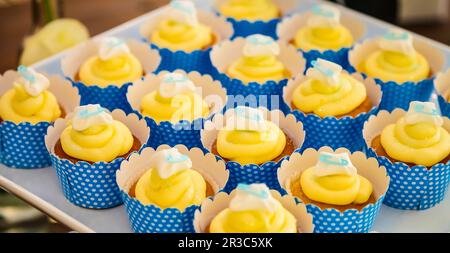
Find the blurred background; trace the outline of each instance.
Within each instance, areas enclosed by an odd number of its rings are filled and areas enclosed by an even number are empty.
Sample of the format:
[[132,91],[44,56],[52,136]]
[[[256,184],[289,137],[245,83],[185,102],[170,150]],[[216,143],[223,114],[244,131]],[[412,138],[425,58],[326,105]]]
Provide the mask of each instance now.
[[[88,38],[155,9],[168,3],[171,0],[0,0],[0,74],[9,69],[15,69],[19,63],[28,65],[74,45]],[[450,0],[330,0],[402,27],[443,43],[450,46]],[[55,222],[40,212],[15,197],[0,189],[0,232],[70,232],[69,228]],[[69,31],[64,31],[60,27],[70,27]],[[196,2],[206,2],[212,0],[198,0]],[[64,19],[62,23],[60,18],[71,18],[70,20]]]

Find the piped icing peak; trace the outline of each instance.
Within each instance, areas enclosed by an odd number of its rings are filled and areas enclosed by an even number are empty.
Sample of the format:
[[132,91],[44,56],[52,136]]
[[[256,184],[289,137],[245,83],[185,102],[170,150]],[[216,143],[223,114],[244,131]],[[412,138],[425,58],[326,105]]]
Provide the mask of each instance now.
[[332,153],[323,151],[319,153],[319,158],[317,163],[314,168],[314,175],[318,177],[322,177],[336,175],[342,175],[357,176],[357,170],[352,164],[348,153]]
[[278,44],[274,39],[268,36],[257,34],[246,37],[246,40],[243,51],[244,56],[248,57],[267,56],[276,56],[280,54],[280,48]]
[[189,79],[187,75],[179,73],[168,73],[162,77],[161,83],[159,89],[159,94],[163,97],[167,98],[171,98],[177,95],[191,92],[195,92],[196,88],[195,84]]
[[200,23],[198,23],[197,13],[195,5],[192,1],[184,0],[174,0],[170,2],[169,8],[168,15],[171,19],[181,23],[186,24],[192,26],[196,26]]
[[75,109],[73,118],[72,119],[72,126],[74,130],[79,131],[83,131],[93,126],[105,125],[109,125],[113,123],[113,119],[111,115],[103,108],[98,104],[89,104],[91,105],[80,106]]
[[237,188],[234,196],[231,200],[229,206],[230,210],[235,211],[260,210],[266,210],[272,212],[276,211],[280,204],[277,200],[273,198],[268,187],[264,184],[239,184]]
[[107,37],[102,39],[99,43],[99,48],[98,55],[101,60],[106,61],[115,57],[121,56],[125,55],[130,54],[130,50],[128,46],[125,41],[115,37]]
[[151,158],[150,161],[151,167],[155,169],[159,176],[163,179],[169,178],[173,175],[182,170],[188,169],[192,169],[192,161],[188,156],[181,153],[175,148],[170,148],[172,149],[168,149],[156,152]]
[[420,123],[430,123],[436,126],[442,126],[444,122],[435,103],[429,102],[424,102],[414,101],[410,103],[409,109],[405,116],[405,123],[409,125]]
[[256,131],[261,132],[267,131],[268,128],[264,117],[264,113],[260,110],[256,108],[254,108],[243,106],[239,106],[234,109],[234,112],[228,115],[225,128],[228,130]]
[[412,55],[417,51],[414,49],[412,37],[408,32],[395,29],[391,29],[393,30],[390,30],[386,33],[379,39],[378,44],[380,48],[387,51],[391,51],[401,53],[407,55]]
[[339,25],[340,23],[340,14],[341,16],[339,9],[329,5],[322,4],[320,5],[316,5],[312,7],[310,12],[311,14],[307,21],[307,25],[310,27],[334,27]]
[[21,65],[18,68],[18,72],[20,76],[18,80],[17,79],[15,83],[22,84],[25,91],[31,96],[35,97],[39,96],[42,92],[48,89],[50,85],[50,83],[49,79],[42,74],[41,74],[37,72],[32,68]]
[[329,61],[322,59],[316,59],[318,60],[312,62],[312,64],[313,68],[309,71],[307,72],[307,76],[313,79],[319,80],[320,81],[331,86],[335,86],[339,85],[340,81],[340,75],[342,71],[342,67],[339,65],[330,61]]

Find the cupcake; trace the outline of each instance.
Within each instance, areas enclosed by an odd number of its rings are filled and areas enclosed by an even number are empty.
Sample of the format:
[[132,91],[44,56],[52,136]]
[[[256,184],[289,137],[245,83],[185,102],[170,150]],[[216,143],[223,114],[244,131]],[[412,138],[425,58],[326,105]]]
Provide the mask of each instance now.
[[160,62],[160,56],[156,50],[151,50],[146,44],[135,41],[126,42],[120,39],[112,37],[107,37],[96,41],[90,41],[86,43],[78,48],[73,50],[62,60],[61,65],[64,75],[71,81],[73,86],[77,87],[82,98],[81,104],[99,104],[109,110],[121,109],[128,113],[131,109],[126,100],[126,93],[128,88],[135,82],[143,78],[145,74],[151,73],[156,70]]
[[278,183],[276,177],[277,168],[280,166],[281,162],[297,150],[302,147],[304,139],[304,135],[302,123],[297,121],[293,115],[284,115],[281,111],[277,110],[269,111],[263,107],[257,108],[239,106],[229,110],[223,114],[216,114],[211,120],[206,122],[204,130],[201,133],[201,138],[204,148],[226,162],[227,168],[230,172],[230,179],[226,189],[228,192],[234,189],[240,183],[264,183],[271,188],[278,188]]
[[199,210],[195,213],[194,225],[196,233],[312,233],[314,228],[312,215],[308,214],[304,204],[296,203],[294,199],[287,195],[283,197],[276,191],[270,190],[265,184],[239,184],[237,188],[229,195],[225,193],[220,193],[212,199],[208,199],[203,202]]
[[450,182],[450,121],[448,117],[440,116],[437,107],[434,103],[413,101],[407,112],[402,109],[396,109],[390,113],[386,111],[380,111],[377,115],[371,116],[364,126],[363,133],[366,144],[367,154],[376,158],[381,165],[385,166],[392,180],[384,202],[388,206],[400,209],[415,210],[422,210],[430,208],[441,202]]
[[140,233],[162,233],[172,232],[184,233],[193,232],[193,220],[195,211],[203,200],[216,194],[224,187],[228,179],[229,174],[225,169],[224,163],[218,160],[211,154],[206,155],[198,148],[189,149],[182,145],[178,145],[172,148],[164,144],[156,149],[146,148],[139,154],[133,155],[130,159],[122,164],[120,169],[117,173],[117,181],[133,231]]
[[348,65],[348,51],[353,47],[354,43],[360,39],[364,33],[364,25],[359,21],[345,15],[341,17],[341,13],[339,9],[329,5],[322,4],[313,6],[308,12],[292,16],[282,21],[277,28],[277,33],[280,40],[288,42],[292,44],[297,48],[301,50],[307,62],[307,68],[311,67],[311,63],[318,58],[329,60],[339,64],[346,68]]
[[146,76],[145,80],[137,82],[134,86],[130,87],[127,97],[130,104],[133,110],[145,118],[152,131],[152,135],[148,144],[155,148],[163,144],[167,144],[173,146],[177,144],[182,144],[188,147],[201,147],[200,136],[200,132],[206,119],[224,108],[227,100],[226,92],[221,86],[219,82],[215,81],[208,75],[202,75],[197,72],[186,73],[180,69],[175,72],[169,72],[163,71],[156,75],[153,74]]
[[341,148],[334,151],[328,147],[324,147],[318,150],[308,149],[301,154],[297,153],[283,162],[278,172],[278,177],[282,190],[295,197],[307,206],[308,212],[314,216],[315,232],[321,232],[331,233],[342,232],[365,233],[369,232],[378,213],[389,185],[389,178],[386,174],[386,169],[373,158],[368,158],[361,152],[350,153],[347,149]]
[[438,95],[438,99],[440,108],[442,115],[445,115],[446,117],[450,117],[450,69],[445,72],[446,73],[441,73],[437,75],[435,80],[434,81],[435,87]]
[[234,32],[234,37],[245,37],[254,34],[262,34],[276,39],[276,28],[281,19],[294,9],[297,7],[295,1],[275,0],[216,0],[213,9],[221,15],[227,18],[227,20],[233,24]]
[[213,14],[196,8],[192,1],[181,0],[173,0],[160,14],[154,15],[140,28],[140,34],[146,42],[150,43],[152,47],[158,49],[162,57],[162,61],[159,70],[164,70],[173,71],[177,69],[183,69],[186,71],[198,71],[204,74],[209,74],[212,67],[209,55],[212,46],[223,40],[229,39],[232,35],[233,31],[231,24],[224,19]]
[[288,111],[292,112],[296,117],[300,121],[304,124],[305,130],[308,136],[304,147],[312,147],[317,149],[323,146],[329,146],[335,149],[341,147],[345,147],[353,151],[359,150],[364,146],[361,131],[363,123],[370,115],[376,112],[381,99],[381,92],[379,86],[370,78],[364,79],[361,75],[355,74],[351,75],[344,71],[341,66],[329,61],[319,59],[312,62],[313,67],[307,70],[306,77],[302,74],[291,80],[283,90],[283,100]]
[[401,108],[407,110],[411,101],[428,101],[433,90],[433,83],[432,78],[443,66],[444,60],[440,51],[427,44],[427,42],[415,39],[407,32],[396,30],[391,30],[379,38],[368,40],[357,46],[349,53],[349,60],[352,69],[361,72],[370,77],[375,78],[376,82],[381,85],[383,93],[383,99],[380,108],[390,111],[396,108]]
[[96,209],[110,208],[121,204],[120,191],[115,182],[115,172],[119,169],[120,163],[128,158],[132,153],[140,151],[149,138],[150,131],[146,124],[145,120],[139,120],[137,115],[133,114],[126,115],[122,110],[116,110],[111,113],[97,104],[77,107],[74,112],[70,114],[64,119],[57,120],[53,127],[49,128],[45,139],[45,143],[65,196],[71,203],[85,208]]
[[9,167],[18,168],[30,169],[47,167],[51,165],[51,161],[45,146],[44,137],[48,127],[55,121],[73,110],[80,103],[80,98],[76,89],[72,87],[69,82],[57,76],[49,76],[46,74],[37,72],[32,68],[28,68],[24,66],[19,66],[18,71],[7,71],[0,79],[0,162]]
[[[211,55],[212,63],[216,69],[216,79],[219,80],[226,89],[229,95],[255,96],[264,95],[268,97],[273,95],[279,97],[283,88],[287,83],[290,78],[304,72],[304,61],[301,55],[293,46],[277,42],[269,37],[261,35],[253,35],[246,38],[238,38],[232,41],[227,41],[213,48]],[[260,100],[258,105],[263,105],[269,108],[272,107],[268,100],[264,105]]]

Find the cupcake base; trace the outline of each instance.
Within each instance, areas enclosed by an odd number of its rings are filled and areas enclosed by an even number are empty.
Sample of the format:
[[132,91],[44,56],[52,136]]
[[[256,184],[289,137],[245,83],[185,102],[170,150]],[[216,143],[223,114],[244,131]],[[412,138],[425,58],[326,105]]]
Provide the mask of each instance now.
[[[386,157],[393,163],[399,162],[403,163],[405,162],[400,161],[390,157],[387,153],[383,147],[381,143],[381,136],[379,135],[372,140],[371,146],[375,151],[378,156],[382,156]],[[446,164],[450,159],[450,155],[449,154],[446,158],[439,162],[440,163]],[[404,163],[406,164],[410,167],[416,166],[416,164],[410,163]],[[431,168],[426,168],[429,169]]]
[[[76,158],[72,157],[65,153],[62,147],[61,142],[62,141],[58,140],[54,148],[54,154],[59,158],[68,160],[74,164],[79,163],[77,162],[83,161]],[[130,150],[130,151],[123,155],[115,158],[115,159],[120,158],[126,159],[130,154],[134,152],[138,152],[141,148],[142,144],[137,137],[133,136],[133,144]],[[93,164],[93,162],[88,162],[89,164]]]

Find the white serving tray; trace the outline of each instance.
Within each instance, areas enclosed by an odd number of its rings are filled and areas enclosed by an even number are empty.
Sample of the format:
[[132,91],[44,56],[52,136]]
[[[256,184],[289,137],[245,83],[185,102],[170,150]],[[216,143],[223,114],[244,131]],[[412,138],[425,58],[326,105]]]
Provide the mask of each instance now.
[[[105,210],[88,210],[73,205],[64,198],[55,171],[51,168],[29,170],[13,169],[0,165],[0,186],[15,195],[49,215],[56,220],[79,232],[132,232],[128,222],[125,210],[123,206]],[[444,202],[435,207],[425,211],[407,211],[397,210],[386,206],[382,207],[380,214],[375,223],[373,230],[379,232],[450,232],[450,199],[448,195]],[[127,22],[100,35],[98,37],[111,35],[126,38],[139,38],[138,28],[147,18],[162,10],[159,9]],[[382,34],[387,28],[391,28],[394,26],[356,12],[339,6],[344,15],[351,15],[357,17],[367,25],[367,32],[364,39]],[[61,74],[60,67],[60,60],[67,51],[38,63],[33,66],[39,70],[54,74]],[[416,34],[417,37],[426,41],[445,52],[446,67],[449,68],[450,48],[449,47]],[[299,6],[294,12],[305,11],[320,1],[310,0],[299,0]],[[203,4],[213,2],[209,0],[197,0],[196,2]]]

